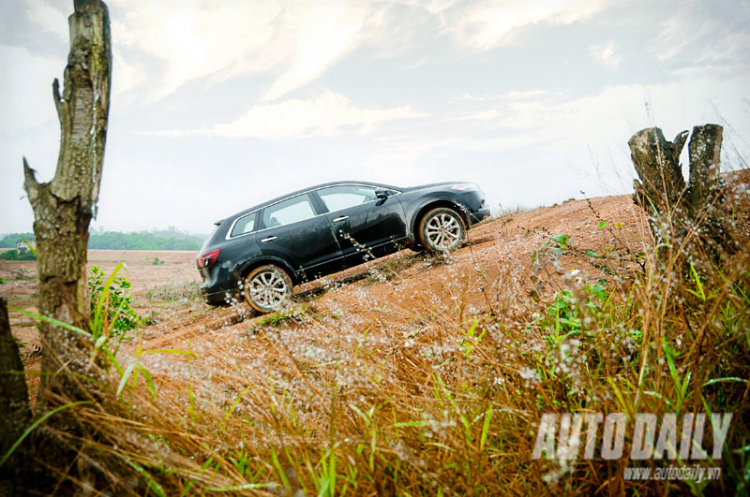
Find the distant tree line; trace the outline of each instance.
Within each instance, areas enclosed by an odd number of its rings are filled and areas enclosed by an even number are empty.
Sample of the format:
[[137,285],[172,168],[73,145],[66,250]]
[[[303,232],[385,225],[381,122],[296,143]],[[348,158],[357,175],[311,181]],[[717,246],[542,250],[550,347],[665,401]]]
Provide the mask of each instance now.
[[34,233],[18,233],[16,234],[10,234],[6,235],[0,239],[0,248],[16,248],[16,243],[24,239],[29,240],[34,237]]
[[131,250],[198,250],[201,246],[193,240],[181,239],[172,237],[166,238],[157,236],[151,233],[130,233],[107,232],[99,234],[91,234],[88,246],[91,249]]
[[[99,231],[91,233],[88,245],[88,249],[133,250],[199,250],[203,236],[183,233],[173,228],[168,230],[156,232],[136,232],[128,233]],[[0,241],[0,248],[16,248],[16,242],[24,238],[29,239],[33,237],[33,233],[18,233],[4,236]]]
[[26,240],[30,240],[34,237],[34,233],[11,233],[10,235],[6,235],[0,239],[0,248],[16,248],[16,242],[19,242],[25,238]]

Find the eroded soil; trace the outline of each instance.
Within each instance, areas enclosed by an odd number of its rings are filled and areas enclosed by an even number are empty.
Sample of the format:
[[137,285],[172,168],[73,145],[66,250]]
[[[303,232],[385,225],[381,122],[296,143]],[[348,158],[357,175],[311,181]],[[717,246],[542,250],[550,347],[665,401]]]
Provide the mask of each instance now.
[[[530,298],[548,300],[567,277],[581,284],[594,281],[613,286],[627,280],[642,269],[643,253],[650,238],[644,212],[627,195],[568,201],[563,204],[510,215],[481,225],[469,231],[466,245],[446,259],[405,250],[295,289],[295,297],[276,322],[254,315],[246,304],[214,309],[196,301],[160,302],[145,298],[151,289],[165,285],[175,285],[198,281],[193,252],[90,251],[91,264],[100,264],[108,273],[120,262],[127,263],[139,314],[160,313],[159,323],[136,330],[125,343],[121,354],[132,354],[136,348],[202,351],[232,350],[233,356],[248,357],[259,350],[258,340],[249,340],[275,327],[296,328],[298,333],[310,326],[333,335],[347,329],[347,336],[365,336],[373,332],[409,341],[435,327],[459,324],[468,328],[477,316],[493,312],[500,306],[518,306],[519,320],[524,319],[523,302]],[[10,305],[33,310],[35,263],[4,263],[0,265],[0,275],[6,282],[0,286],[0,295],[10,300]],[[13,335],[26,344],[24,360],[28,371],[39,370],[38,335],[29,319],[12,312]],[[738,218],[748,227],[750,173],[746,170],[732,175]],[[153,372],[156,383],[164,388],[169,382],[168,375],[160,375],[158,368]],[[566,246],[561,257],[554,252],[560,241]],[[153,265],[155,256],[166,262],[162,265]],[[164,361],[182,361],[179,356]],[[200,358],[192,364],[200,366]],[[36,382],[30,377],[30,387]]]

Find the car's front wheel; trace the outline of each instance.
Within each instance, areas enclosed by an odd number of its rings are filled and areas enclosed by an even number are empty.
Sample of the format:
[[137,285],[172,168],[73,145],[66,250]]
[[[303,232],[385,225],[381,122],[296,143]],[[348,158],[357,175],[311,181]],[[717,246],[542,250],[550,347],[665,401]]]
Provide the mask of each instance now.
[[245,299],[252,308],[260,313],[266,313],[273,312],[281,308],[286,301],[291,296],[293,284],[288,274],[282,269],[274,265],[265,265],[253,269],[244,280],[244,289]]
[[463,221],[458,213],[452,209],[448,208],[437,208],[429,211],[422,218],[419,224],[419,240],[421,245],[429,251],[433,253],[452,251],[460,247],[464,240],[465,234],[465,229]]

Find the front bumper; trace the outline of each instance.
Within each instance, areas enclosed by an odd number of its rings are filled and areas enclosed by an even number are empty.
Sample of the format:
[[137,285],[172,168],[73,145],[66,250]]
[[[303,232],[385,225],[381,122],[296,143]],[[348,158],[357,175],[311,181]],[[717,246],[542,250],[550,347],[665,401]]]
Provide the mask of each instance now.
[[485,207],[480,209],[475,212],[469,213],[470,226],[473,226],[478,223],[489,217],[491,213],[489,208]]

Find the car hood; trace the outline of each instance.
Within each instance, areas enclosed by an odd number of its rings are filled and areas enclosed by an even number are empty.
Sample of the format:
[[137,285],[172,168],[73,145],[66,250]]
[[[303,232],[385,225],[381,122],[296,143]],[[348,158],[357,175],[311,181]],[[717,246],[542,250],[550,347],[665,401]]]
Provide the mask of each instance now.
[[415,186],[413,187],[403,188],[403,192],[415,191],[425,189],[454,185],[466,184],[469,182],[463,181],[449,181],[447,182],[442,182],[423,185]]
[[444,181],[440,183],[431,183],[426,185],[412,186],[405,188],[401,188],[405,192],[411,192],[419,190],[426,190],[430,188],[434,188],[448,186],[456,185],[475,184],[468,181]]

